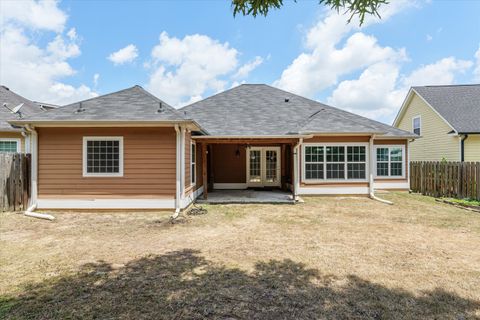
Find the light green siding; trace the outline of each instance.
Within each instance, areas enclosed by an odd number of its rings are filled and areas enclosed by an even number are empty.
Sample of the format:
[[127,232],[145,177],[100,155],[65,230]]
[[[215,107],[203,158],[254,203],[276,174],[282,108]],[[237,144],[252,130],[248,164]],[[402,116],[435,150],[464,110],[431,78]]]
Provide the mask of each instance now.
[[405,112],[396,126],[401,129],[413,132],[413,128],[412,119],[417,116],[421,116],[421,137],[410,144],[410,157],[412,161],[439,161],[444,158],[448,161],[460,161],[460,140],[458,136],[454,136],[447,134],[453,130],[442,118],[415,93],[413,93],[413,97],[405,108]]
[[464,143],[465,161],[480,161],[480,135],[470,135]]

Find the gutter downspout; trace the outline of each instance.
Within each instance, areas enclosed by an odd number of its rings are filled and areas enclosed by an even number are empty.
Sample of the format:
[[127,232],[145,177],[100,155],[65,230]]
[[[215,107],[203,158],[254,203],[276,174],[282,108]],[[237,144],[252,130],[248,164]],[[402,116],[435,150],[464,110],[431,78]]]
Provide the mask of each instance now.
[[369,140],[369,171],[369,197],[373,200],[375,200],[386,204],[393,205],[393,203],[387,200],[379,198],[380,197],[375,196],[374,179],[373,175],[374,171],[375,152],[374,151],[374,141],[375,135],[372,135]]
[[30,144],[31,162],[31,188],[30,193],[31,195],[29,207],[24,213],[26,216],[44,219],[50,220],[54,220],[56,218],[49,214],[34,213],[37,207],[37,199],[38,191],[37,187],[38,173],[38,135],[36,130],[31,125],[26,125],[25,128],[29,134],[31,138]]
[[300,185],[299,172],[299,147],[303,142],[303,138],[300,138],[298,142],[294,147],[293,152],[294,150],[294,192],[293,197],[294,201],[298,201],[298,193]]
[[469,136],[467,135],[469,134],[465,134],[461,139],[461,162],[464,162],[465,158],[465,147],[464,145],[465,139],[466,141]]
[[176,186],[175,207],[175,211],[173,215],[172,214],[172,219],[176,219],[178,216],[180,212],[181,200],[181,159],[180,161],[181,156],[180,151],[181,153],[181,131],[178,124],[175,124],[174,129],[175,127],[176,135]]

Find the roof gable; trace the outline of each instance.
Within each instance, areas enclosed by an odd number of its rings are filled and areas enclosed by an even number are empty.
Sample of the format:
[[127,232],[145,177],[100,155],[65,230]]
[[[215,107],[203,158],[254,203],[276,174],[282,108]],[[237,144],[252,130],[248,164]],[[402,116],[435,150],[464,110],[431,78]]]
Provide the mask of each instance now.
[[[416,93],[448,124],[458,133],[480,133],[480,83],[473,85],[457,85],[435,86],[422,86],[412,87],[411,91]],[[394,124],[398,124],[403,111],[402,108]]]

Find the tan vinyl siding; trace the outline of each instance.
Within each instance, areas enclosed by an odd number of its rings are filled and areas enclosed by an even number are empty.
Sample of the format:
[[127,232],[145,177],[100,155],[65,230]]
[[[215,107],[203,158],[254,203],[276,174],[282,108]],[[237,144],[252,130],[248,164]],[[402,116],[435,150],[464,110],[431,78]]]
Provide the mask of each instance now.
[[21,145],[20,149],[22,153],[25,152],[25,140],[21,133],[19,132],[0,132],[0,139],[6,138],[5,139],[9,138],[16,139],[20,139],[20,143]]
[[[85,199],[96,198],[171,198],[175,196],[175,154],[175,130],[171,128],[38,128],[39,154],[39,173],[38,190],[39,198],[81,198]],[[122,136],[124,141],[124,177],[82,177],[83,136]]]
[[467,139],[464,143],[464,148],[465,161],[480,161],[480,134],[476,135],[469,135]]
[[448,134],[452,129],[444,120],[415,93],[406,108],[404,114],[397,125],[401,129],[413,132],[413,128],[412,119],[420,114],[421,118],[421,138],[410,143],[410,155],[412,161],[439,161],[444,158],[449,161],[460,161],[460,149],[459,138]]

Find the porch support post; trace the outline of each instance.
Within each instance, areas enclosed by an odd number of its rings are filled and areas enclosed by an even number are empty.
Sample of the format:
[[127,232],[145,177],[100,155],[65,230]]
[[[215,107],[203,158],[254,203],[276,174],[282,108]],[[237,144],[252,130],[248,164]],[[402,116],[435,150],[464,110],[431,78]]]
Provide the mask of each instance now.
[[202,164],[202,170],[203,190],[203,198],[206,199],[208,198],[208,186],[207,167],[207,152],[208,146],[205,142],[201,144]]
[[294,165],[293,176],[293,196],[295,202],[298,198],[298,196],[300,185],[300,177],[299,173],[300,163],[300,147],[303,140],[301,137],[298,142],[294,147],[293,151],[294,155],[294,160],[293,167]]

